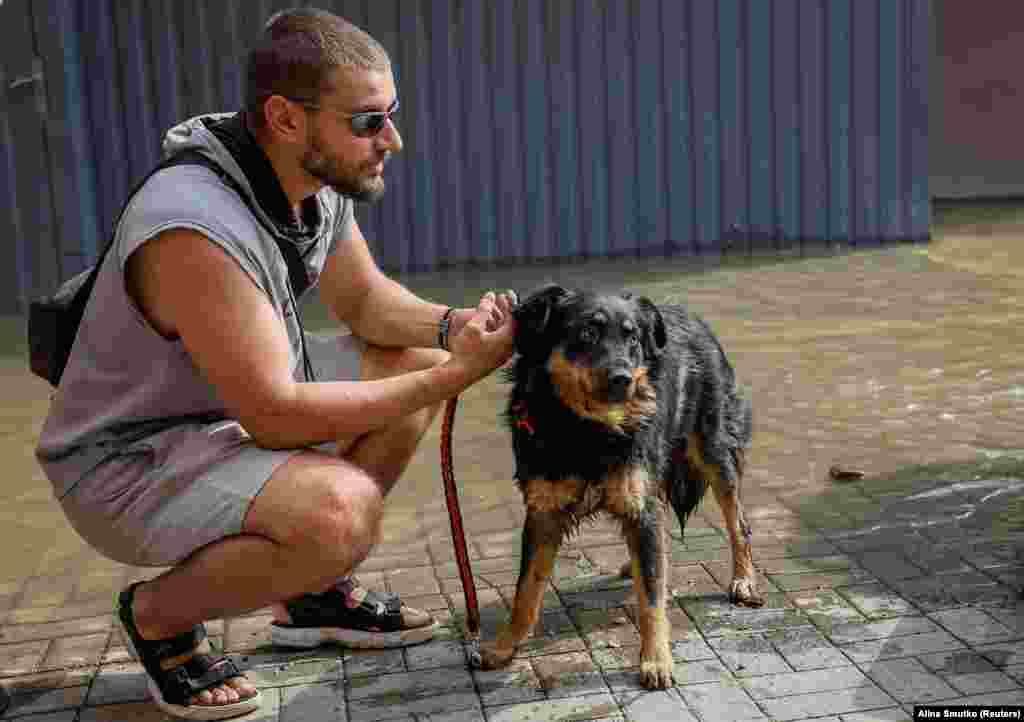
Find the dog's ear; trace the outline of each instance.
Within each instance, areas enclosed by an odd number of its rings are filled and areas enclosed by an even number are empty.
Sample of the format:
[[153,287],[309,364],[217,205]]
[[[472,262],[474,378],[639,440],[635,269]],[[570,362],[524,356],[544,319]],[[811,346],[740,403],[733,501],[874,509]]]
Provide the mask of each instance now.
[[568,290],[556,284],[548,284],[536,290],[518,304],[512,313],[517,323],[515,343],[516,351],[525,355],[541,347],[555,306],[571,294]]
[[646,322],[646,331],[644,341],[645,356],[652,359],[658,355],[667,343],[667,336],[666,327],[662,316],[656,305],[649,299],[645,297],[637,297],[636,302]]

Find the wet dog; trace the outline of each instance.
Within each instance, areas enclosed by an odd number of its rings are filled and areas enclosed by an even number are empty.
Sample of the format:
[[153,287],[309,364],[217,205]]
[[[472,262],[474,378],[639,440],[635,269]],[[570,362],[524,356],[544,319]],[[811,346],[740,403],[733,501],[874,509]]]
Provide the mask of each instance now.
[[739,499],[745,452],[751,441],[751,406],[737,388],[733,370],[709,325],[680,306],[657,306],[643,296],[591,294],[552,285],[539,289],[516,307],[516,356],[507,374],[512,388],[505,417],[512,434],[518,484],[526,505],[521,564],[512,615],[495,642],[482,648],[482,666],[493,669],[507,664],[535,626],[560,544],[583,521],[602,511],[617,517],[629,549],[641,639],[641,681],[648,688],[665,688],[673,683],[673,663],[666,610],[669,549],[667,506],[674,510],[683,529],[710,484],[722,510],[731,545],[734,566],[729,598],[740,605],[761,606],[751,554],[751,534]]

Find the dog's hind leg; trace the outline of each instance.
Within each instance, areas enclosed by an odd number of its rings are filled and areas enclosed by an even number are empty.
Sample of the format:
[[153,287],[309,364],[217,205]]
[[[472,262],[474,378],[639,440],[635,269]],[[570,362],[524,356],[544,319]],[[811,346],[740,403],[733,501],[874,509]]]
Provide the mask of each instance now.
[[733,562],[733,576],[729,592],[730,599],[733,603],[744,606],[757,607],[763,606],[764,600],[757,589],[756,572],[752,558],[751,540],[752,534],[751,529],[745,518],[740,498],[740,488],[744,464],[744,449],[725,450],[721,452],[727,457],[714,464],[704,455],[700,437],[691,434],[687,446],[687,458],[693,473],[701,473],[713,489],[724,519],[731,546]]
[[637,597],[637,615],[641,638],[641,683],[648,688],[666,688],[672,685],[674,664],[670,644],[670,626],[666,612],[667,598],[668,548],[666,526],[667,513],[663,504],[655,497],[648,497],[645,509],[636,518],[628,518],[623,523],[623,529],[631,554],[633,584]]
[[556,556],[560,547],[563,534],[564,516],[558,512],[528,512],[522,538],[521,568],[510,622],[502,629],[495,643],[483,646],[480,652],[483,669],[495,669],[510,663],[518,647],[531,633],[540,615],[545,589],[552,574]]

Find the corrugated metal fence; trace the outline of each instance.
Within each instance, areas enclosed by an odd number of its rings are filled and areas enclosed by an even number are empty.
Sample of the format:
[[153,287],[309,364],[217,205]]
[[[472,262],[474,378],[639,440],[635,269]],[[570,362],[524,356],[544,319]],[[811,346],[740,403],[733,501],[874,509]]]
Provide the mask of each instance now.
[[[393,55],[402,104],[399,123],[407,148],[390,166],[389,192],[383,201],[359,212],[382,266],[411,270],[459,263],[586,255],[715,253],[783,249],[828,241],[862,244],[927,237],[929,222],[927,179],[927,68],[932,46],[928,0],[342,0],[310,3],[336,11],[372,32]],[[163,130],[186,116],[240,106],[244,49],[273,10],[294,4],[258,0],[6,0],[0,7],[0,54],[5,92],[0,108],[0,259],[20,302],[91,262],[132,182],[157,160]]]

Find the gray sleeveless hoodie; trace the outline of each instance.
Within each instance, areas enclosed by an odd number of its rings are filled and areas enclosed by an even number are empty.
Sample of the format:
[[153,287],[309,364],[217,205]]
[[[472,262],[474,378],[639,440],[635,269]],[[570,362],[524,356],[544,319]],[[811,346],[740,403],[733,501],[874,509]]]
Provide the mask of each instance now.
[[353,218],[353,202],[326,187],[303,204],[302,221],[296,221],[270,163],[237,114],[218,114],[193,118],[169,130],[163,143],[165,155],[196,148],[218,163],[247,193],[260,219],[233,189],[211,169],[195,165],[176,166],[154,173],[126,208],[89,300],[72,352],[42,431],[36,454],[59,499],[68,493],[96,467],[128,445],[177,424],[194,420],[211,422],[228,416],[214,388],[200,374],[180,340],[167,341],[150,326],[127,292],[124,272],[127,258],[146,241],[166,230],[183,227],[198,231],[229,254],[270,300],[289,336],[292,347],[292,369],[297,379],[302,377],[301,333],[288,283],[288,269],[271,232],[298,246],[313,288],[338,237],[345,237]]

